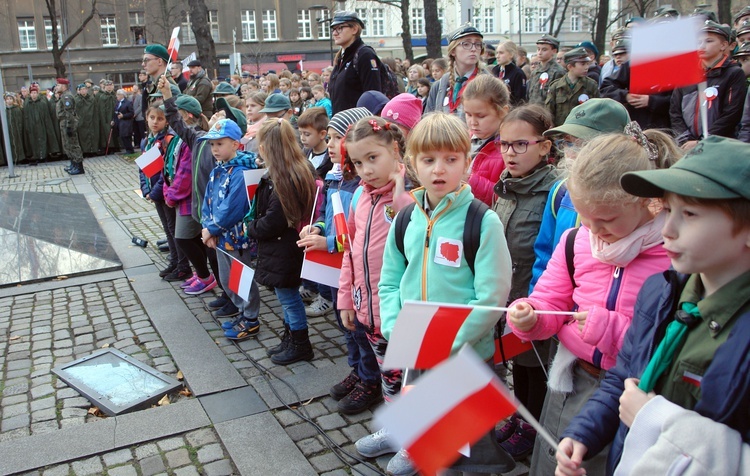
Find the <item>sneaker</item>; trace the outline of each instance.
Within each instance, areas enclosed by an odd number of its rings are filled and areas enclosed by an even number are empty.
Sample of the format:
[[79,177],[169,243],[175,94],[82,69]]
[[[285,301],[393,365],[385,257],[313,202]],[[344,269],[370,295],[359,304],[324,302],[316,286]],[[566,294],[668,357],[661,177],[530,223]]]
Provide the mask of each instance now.
[[519,420],[515,413],[507,419],[505,424],[501,428],[496,431],[497,442],[501,443],[509,439],[516,431],[518,427]]
[[355,387],[360,381],[360,379],[356,372],[357,371],[352,370],[350,374],[340,382],[332,387],[329,392],[330,396],[335,400],[340,400],[348,395]]
[[212,311],[218,310],[225,306],[228,303],[232,303],[228,296],[223,292],[222,295],[215,299],[207,303],[207,307]]
[[532,453],[537,431],[527,423],[519,421],[518,427],[515,433],[507,440],[499,445],[516,461],[522,461]]
[[169,265],[164,269],[159,272],[159,277],[164,278],[174,272],[176,268],[176,265]]
[[211,290],[217,286],[216,280],[213,274],[210,274],[208,278],[204,279],[199,278],[189,287],[184,289],[184,292],[189,295],[199,295],[203,293]]
[[239,318],[235,319],[231,319],[222,323],[221,326],[224,331],[229,330],[236,326],[242,318]]
[[319,295],[313,300],[313,301],[310,305],[305,308],[305,312],[308,317],[319,317],[328,314],[333,311],[333,303]]
[[371,458],[390,453],[394,453],[398,451],[398,447],[395,447],[391,441],[387,431],[383,428],[372,434],[361,438],[355,442],[355,447],[360,454],[365,457]]
[[405,449],[400,449],[390,460],[387,465],[386,469],[387,475],[398,476],[411,476],[416,474],[417,470],[409,458],[408,454]]
[[225,331],[224,336],[231,340],[241,341],[258,335],[260,327],[259,321],[257,319],[253,322],[243,317],[233,328]]
[[338,402],[337,408],[338,412],[347,415],[355,415],[363,412],[378,404],[383,400],[382,393],[379,383],[370,384],[360,381],[351,392]]
[[165,244],[159,245],[157,247],[160,252],[165,253],[169,252],[170,250],[169,246],[166,242]]
[[318,295],[319,294],[303,287],[305,286],[300,286],[299,291],[301,297],[303,302],[307,303],[311,303]]
[[175,269],[169,274],[163,277],[164,280],[170,282],[183,281],[189,278],[191,274],[190,270],[183,270]]
[[190,287],[198,278],[197,273],[194,272],[193,275],[180,285],[180,287],[184,289]]
[[160,246],[168,243],[168,241],[165,237],[164,239],[160,239],[156,241],[157,246]]
[[239,310],[229,299],[228,302],[222,307],[219,310],[215,311],[214,316],[217,318],[231,318],[239,315]]

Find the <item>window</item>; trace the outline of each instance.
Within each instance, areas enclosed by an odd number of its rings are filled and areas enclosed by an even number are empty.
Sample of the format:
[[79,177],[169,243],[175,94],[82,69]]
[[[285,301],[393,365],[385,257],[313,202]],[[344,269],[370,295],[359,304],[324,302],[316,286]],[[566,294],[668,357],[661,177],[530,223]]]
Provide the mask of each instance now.
[[218,10],[209,10],[208,15],[208,21],[211,33],[211,36],[214,42],[219,42],[220,40],[219,24],[218,15]]
[[538,27],[537,31],[544,32],[546,29],[548,21],[548,8],[541,8],[541,6],[538,10]]
[[330,19],[330,14],[329,10],[321,10],[318,25],[318,38],[323,39],[328,39],[331,37],[330,30],[330,22],[326,20]]
[[196,42],[194,34],[192,30],[190,16],[188,12],[184,12],[180,30],[181,42],[183,44],[195,44]]
[[18,27],[20,43],[21,50],[33,50],[37,49],[37,43],[35,30],[34,25],[34,21],[30,19],[26,20],[18,20]]
[[263,36],[264,40],[277,40],[278,38],[277,34],[276,15],[276,10],[264,10],[262,19],[263,27]]
[[424,8],[412,8],[411,11],[412,20],[411,25],[411,34],[417,36],[421,36],[425,35],[424,12]]
[[249,10],[244,10],[241,15],[242,35],[242,41],[257,41],[257,33],[256,26],[255,11]]
[[298,39],[312,39],[312,32],[311,15],[309,10],[298,10]]
[[374,8],[372,11],[372,36],[385,36],[385,10],[382,8]]
[[535,8],[530,7],[526,7],[524,17],[524,32],[535,32],[534,23]]
[[[47,49],[53,49],[52,32],[52,23],[50,18],[44,18],[45,36]],[[62,34],[61,21],[58,17],[57,22],[58,45],[61,45],[64,40]]]
[[495,33],[495,8],[484,8],[484,26],[483,33]]
[[147,43],[145,31],[145,16],[144,12],[140,11],[129,12],[129,21],[133,44],[140,45],[144,45]]
[[570,32],[581,32],[581,7],[571,7],[570,26]]
[[440,24],[441,30],[441,32],[444,31],[445,20],[444,9],[445,8],[438,8],[438,20]]
[[363,21],[364,25],[362,33],[362,36],[370,36],[370,32],[369,23],[370,23],[368,14],[367,9],[361,8],[356,8],[355,11],[358,17]]
[[135,11],[133,12],[129,12],[129,20],[130,26],[145,26],[145,16],[144,12]]
[[100,22],[102,45],[106,47],[116,46],[118,45],[118,41],[115,17],[114,15],[100,15]]

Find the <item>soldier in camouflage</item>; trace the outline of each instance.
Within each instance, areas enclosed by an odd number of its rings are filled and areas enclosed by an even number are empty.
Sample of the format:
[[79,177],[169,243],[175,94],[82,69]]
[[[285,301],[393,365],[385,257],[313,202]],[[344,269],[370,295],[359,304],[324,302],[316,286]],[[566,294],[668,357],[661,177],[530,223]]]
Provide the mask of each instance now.
[[59,123],[64,154],[70,158],[70,165],[64,169],[71,175],[78,175],[84,173],[83,162],[83,157],[77,134],[78,122],[78,118],[75,111],[75,99],[73,95],[69,90],[69,81],[64,78],[57,78],[57,88],[61,95],[56,107],[56,112]]
[[559,126],[563,124],[573,108],[587,101],[591,98],[598,98],[600,95],[597,82],[587,76],[588,68],[591,60],[585,48],[579,47],[565,53],[563,59],[568,73],[551,84],[546,100],[546,107],[552,113],[554,125]]
[[554,81],[564,76],[566,72],[555,60],[559,47],[559,42],[554,36],[544,34],[537,42],[537,57],[541,64],[533,71],[527,85],[527,95],[529,103],[544,106],[546,101],[549,88]]

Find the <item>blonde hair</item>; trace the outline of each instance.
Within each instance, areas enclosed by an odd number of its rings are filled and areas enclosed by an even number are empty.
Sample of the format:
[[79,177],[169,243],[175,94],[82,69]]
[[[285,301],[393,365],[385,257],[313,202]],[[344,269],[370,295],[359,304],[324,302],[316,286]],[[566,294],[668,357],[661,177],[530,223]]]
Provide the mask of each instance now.
[[469,82],[464,91],[462,97],[462,101],[477,99],[485,102],[494,107],[501,118],[507,113],[507,108],[510,101],[510,96],[508,88],[501,80],[492,75],[486,74],[479,75],[473,80]]
[[511,56],[511,61],[514,62],[517,60],[518,48],[516,44],[512,40],[508,40],[503,42],[498,45],[497,50],[503,49],[506,52]]
[[266,80],[268,81],[268,91],[266,91],[270,94],[274,92],[273,91],[279,88],[280,83],[279,78],[276,74],[270,73],[266,76]]
[[650,158],[648,149],[635,140],[632,136],[621,133],[606,134],[598,136],[583,146],[575,160],[565,162],[569,172],[567,187],[572,197],[587,203],[619,203],[636,202],[639,198],[629,194],[620,186],[620,178],[627,172],[668,168],[682,156],[682,152],[675,144],[670,136],[658,130],[648,130],[643,133],[650,143],[654,145],[656,152],[655,157]]
[[439,112],[435,112],[426,115],[420,120],[411,132],[407,146],[405,159],[411,167],[415,167],[414,160],[418,154],[438,151],[452,151],[468,158],[470,153],[471,143],[466,124],[454,115]]
[[305,157],[300,147],[293,127],[288,121],[279,119],[268,119],[263,124],[257,134],[258,145],[263,148],[263,158],[275,188],[275,192],[280,202],[289,227],[296,228],[302,223],[312,209],[316,191],[316,183],[311,166]]

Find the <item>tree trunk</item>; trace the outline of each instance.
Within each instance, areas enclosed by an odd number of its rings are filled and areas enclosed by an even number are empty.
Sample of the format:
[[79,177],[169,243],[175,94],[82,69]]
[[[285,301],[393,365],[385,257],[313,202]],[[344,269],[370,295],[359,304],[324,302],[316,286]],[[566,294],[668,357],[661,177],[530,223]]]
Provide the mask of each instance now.
[[412,44],[412,40],[410,26],[410,0],[402,0],[400,10],[401,8],[402,34],[402,40],[405,56],[411,63],[414,57]]
[[718,9],[717,14],[719,23],[723,24],[727,24],[731,25],[732,23],[731,4],[730,0],[718,0],[717,3]]
[[53,58],[53,64],[56,71],[57,77],[63,78],[66,77],[66,68],[62,58],[63,54],[72,42],[83,30],[97,12],[96,7],[96,0],[91,0],[91,9],[88,14],[77,28],[71,33],[69,25],[64,25],[64,31],[65,39],[61,42],[58,33],[58,17],[62,17],[64,22],[68,14],[59,10],[55,0],[45,0],[45,2],[50,19],[51,25],[52,46],[51,51]]
[[437,0],[424,0],[423,4],[425,17],[425,28],[427,48],[427,56],[431,58],[441,58],[443,55],[441,46],[442,36],[442,28],[438,18],[438,9]]
[[564,0],[563,10],[561,16],[560,20],[557,25],[557,27],[553,35],[554,37],[558,37],[562,28],[563,25],[566,18],[566,14],[568,6],[569,6],[570,0]]
[[214,75],[217,70],[216,52],[215,46],[208,21],[208,10],[204,0],[188,0],[190,11],[190,15],[191,27],[195,38],[198,51],[197,55],[204,69]]
[[609,13],[609,4],[608,0],[598,0],[598,8],[594,36],[594,43],[600,52],[604,52],[605,48],[606,32],[609,25],[608,21]]

